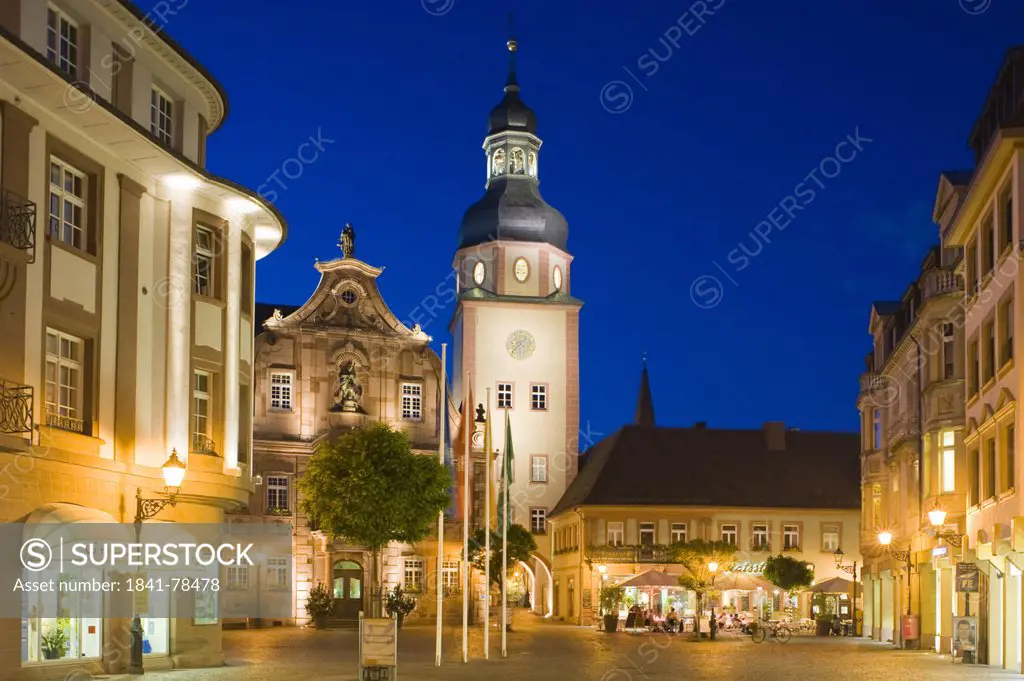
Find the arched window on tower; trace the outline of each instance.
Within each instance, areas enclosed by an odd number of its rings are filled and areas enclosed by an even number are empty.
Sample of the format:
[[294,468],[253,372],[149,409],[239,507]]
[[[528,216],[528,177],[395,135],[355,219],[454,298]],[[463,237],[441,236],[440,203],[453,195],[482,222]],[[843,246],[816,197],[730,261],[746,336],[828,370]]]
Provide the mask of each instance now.
[[492,163],[491,176],[497,176],[505,173],[505,165],[506,157],[504,148],[497,148],[492,155]]
[[535,152],[532,151],[528,153],[527,160],[527,172],[530,177],[537,177],[537,157]]
[[509,160],[509,169],[512,174],[520,175],[525,173],[525,155],[523,149],[516,147],[511,150]]

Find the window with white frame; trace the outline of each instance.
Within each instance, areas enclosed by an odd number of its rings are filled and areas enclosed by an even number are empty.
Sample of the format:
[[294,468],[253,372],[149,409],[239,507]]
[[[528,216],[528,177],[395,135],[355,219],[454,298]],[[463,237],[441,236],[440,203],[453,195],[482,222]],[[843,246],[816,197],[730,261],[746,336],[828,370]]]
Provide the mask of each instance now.
[[940,432],[939,462],[940,484],[941,491],[944,493],[954,492],[956,483],[955,464],[955,432],[951,430],[945,430]]
[[678,543],[683,543],[687,542],[687,527],[686,523],[671,523],[671,541],[673,544]]
[[624,542],[624,524],[621,520],[616,522],[607,522],[607,545],[612,546],[622,546]]
[[837,525],[822,525],[822,551],[834,553],[840,547],[839,528]]
[[499,383],[497,385],[497,408],[512,408],[513,400],[513,387],[512,383]]
[[408,557],[404,559],[404,590],[415,593],[422,591],[424,572],[424,559]]
[[192,445],[192,451],[197,453],[212,454],[215,450],[211,437],[212,397],[213,383],[212,375],[206,371],[195,370],[193,381]]
[[546,410],[548,405],[547,394],[547,384],[531,384],[531,410]]
[[154,86],[151,91],[151,132],[161,143],[170,146],[173,140],[173,113],[174,104],[172,98],[159,88]]
[[50,237],[79,250],[87,250],[87,226],[86,222],[87,212],[87,176],[81,171],[60,159],[50,156],[49,229]]
[[737,544],[738,528],[736,524],[729,523],[727,524],[722,524],[720,528],[721,532],[721,541],[734,546]]
[[639,525],[639,538],[641,546],[653,546],[655,543],[655,522],[641,522]]
[[547,470],[547,465],[548,461],[546,455],[531,455],[531,482],[538,483],[545,483],[548,481]]
[[533,508],[531,511],[531,532],[535,534],[544,534],[546,531],[546,509],[542,508]]
[[48,9],[47,16],[47,45],[46,52],[48,60],[64,73],[72,77],[77,77],[77,70],[79,43],[77,23],[64,13],[51,5]]
[[52,329],[47,329],[46,338],[46,383],[45,390],[46,422],[48,426],[84,433],[83,400],[84,384],[83,386],[84,340]]
[[270,407],[272,410],[285,411],[292,411],[293,407],[293,387],[294,375],[291,371],[285,372],[272,371],[270,374]]
[[416,383],[402,383],[401,387],[402,391],[402,419],[418,421],[422,419],[422,399],[423,385]]
[[443,592],[447,594],[457,593],[461,591],[460,574],[460,566],[459,561],[443,561],[442,566],[442,584]]
[[289,571],[289,557],[272,557],[267,559],[266,565],[267,585],[267,589],[281,589],[290,588]]
[[215,296],[214,275],[216,237],[213,230],[207,226],[199,225],[195,231],[195,241],[193,257],[193,292],[198,295],[210,297]]
[[768,548],[769,542],[768,525],[765,523],[756,523],[752,525],[752,549],[759,550],[763,550]]
[[799,526],[794,524],[787,524],[783,526],[783,550],[799,550],[800,546],[800,536]]
[[247,590],[249,585],[248,580],[249,574],[247,565],[232,565],[226,567],[226,588],[232,590]]
[[953,323],[941,323],[941,330],[942,343],[941,348],[942,354],[943,380],[954,379],[956,372],[955,367],[955,329]]
[[284,476],[269,476],[266,478],[267,500],[267,509],[272,512],[289,510],[289,489],[288,478]]

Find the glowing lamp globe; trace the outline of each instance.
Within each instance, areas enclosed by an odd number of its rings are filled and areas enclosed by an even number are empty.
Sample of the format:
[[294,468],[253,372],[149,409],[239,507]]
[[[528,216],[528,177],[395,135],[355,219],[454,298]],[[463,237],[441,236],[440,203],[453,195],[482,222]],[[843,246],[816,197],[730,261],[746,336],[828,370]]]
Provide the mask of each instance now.
[[891,544],[893,536],[891,532],[887,531],[883,531],[878,534],[878,539],[879,543],[883,546],[888,546]]
[[607,566],[602,564],[597,566],[597,569],[600,574],[604,575],[607,571]]
[[165,482],[166,487],[175,494],[181,486],[183,482],[186,470],[186,465],[178,456],[176,449],[172,449],[172,453],[162,467],[162,472]]
[[943,510],[939,509],[935,509],[928,512],[929,521],[933,527],[937,528],[943,526],[947,513]]
[[712,561],[708,563],[708,569],[711,573],[715,573],[718,571],[718,567],[719,567],[718,563],[714,561]]

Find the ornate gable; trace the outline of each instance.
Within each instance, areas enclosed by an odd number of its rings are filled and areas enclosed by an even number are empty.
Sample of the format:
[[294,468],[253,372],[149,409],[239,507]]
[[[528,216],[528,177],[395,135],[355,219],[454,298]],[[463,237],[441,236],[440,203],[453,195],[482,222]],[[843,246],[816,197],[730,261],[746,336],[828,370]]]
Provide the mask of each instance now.
[[374,267],[353,257],[344,257],[326,262],[316,262],[315,267],[322,275],[317,287],[307,302],[288,316],[274,315],[263,324],[268,330],[283,331],[300,327],[307,330],[311,328],[327,331],[334,329],[350,333],[354,331],[401,340],[428,342],[432,339],[416,327],[411,329],[403,324],[384,302],[376,281],[384,269]]

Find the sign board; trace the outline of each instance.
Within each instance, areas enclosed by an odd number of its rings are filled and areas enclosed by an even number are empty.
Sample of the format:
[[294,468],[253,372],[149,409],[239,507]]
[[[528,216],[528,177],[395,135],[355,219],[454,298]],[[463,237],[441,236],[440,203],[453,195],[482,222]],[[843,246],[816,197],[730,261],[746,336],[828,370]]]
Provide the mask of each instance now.
[[939,558],[944,557],[948,555],[948,547],[943,545],[932,548],[932,558]]
[[386,618],[363,618],[361,632],[361,666],[366,667],[382,666],[387,667],[397,667],[397,624],[394,619]]
[[766,562],[739,561],[739,562],[734,563],[729,567],[729,571],[750,574],[762,574],[766,566]]
[[972,616],[959,616],[953,618],[953,642],[954,656],[972,659],[977,645],[977,618]]
[[584,610],[588,610],[592,609],[592,589],[584,589],[582,593],[582,600],[583,598],[582,607]]
[[977,563],[958,563],[956,566],[956,584],[958,593],[979,593],[979,571]]

